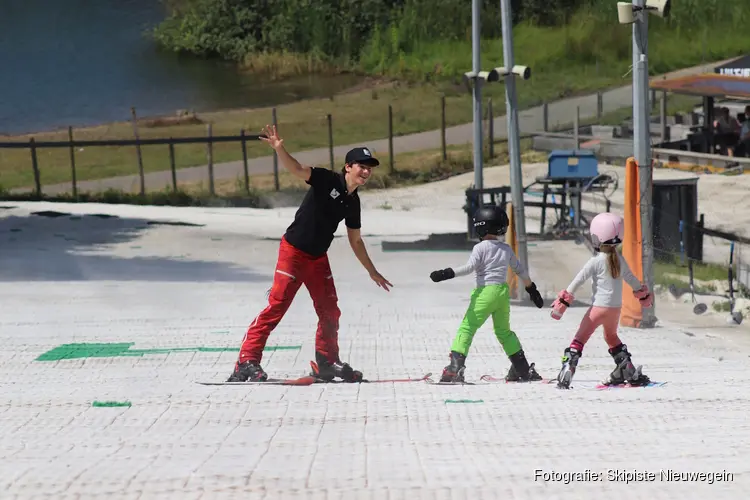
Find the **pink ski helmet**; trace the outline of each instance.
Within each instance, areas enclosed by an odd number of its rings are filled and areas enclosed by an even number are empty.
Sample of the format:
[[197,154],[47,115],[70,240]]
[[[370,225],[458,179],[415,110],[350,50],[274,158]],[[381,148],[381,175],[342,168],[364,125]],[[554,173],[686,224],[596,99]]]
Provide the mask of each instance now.
[[621,243],[624,237],[624,221],[622,217],[613,213],[605,212],[595,216],[590,225],[590,234],[592,242],[596,248],[603,244],[617,244]]

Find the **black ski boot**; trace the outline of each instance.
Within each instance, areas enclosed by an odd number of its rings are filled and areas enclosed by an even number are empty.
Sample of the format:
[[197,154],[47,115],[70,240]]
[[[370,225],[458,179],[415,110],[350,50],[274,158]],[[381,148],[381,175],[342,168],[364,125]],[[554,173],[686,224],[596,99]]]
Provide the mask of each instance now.
[[621,344],[609,350],[609,354],[613,357],[616,367],[606,380],[602,382],[605,385],[619,385],[628,384],[634,386],[640,386],[647,385],[650,381],[649,377],[641,373],[642,366],[634,366],[631,360],[631,354],[629,353],[625,344]]
[[570,347],[565,349],[562,359],[562,367],[557,377],[558,384],[557,388],[570,389],[570,384],[575,373],[578,362],[582,354],[578,349]]
[[450,357],[451,363],[445,367],[442,373],[440,381],[443,382],[464,382],[464,376],[466,356],[460,353],[451,350]]
[[316,352],[316,363],[317,369],[313,366],[312,376],[326,382],[330,382],[337,377],[346,382],[354,383],[363,381],[363,374],[359,371],[353,370],[349,364],[339,361],[331,363],[325,356],[320,353]]
[[542,380],[542,378],[536,371],[534,367],[534,363],[529,364],[526,358],[523,349],[509,357],[511,365],[505,379],[508,382],[517,382],[521,381],[525,382]]
[[248,361],[241,364],[240,363],[236,363],[234,371],[227,381],[228,382],[242,382],[249,381],[253,382],[258,381],[265,382],[268,378],[268,376],[259,364],[251,361]]

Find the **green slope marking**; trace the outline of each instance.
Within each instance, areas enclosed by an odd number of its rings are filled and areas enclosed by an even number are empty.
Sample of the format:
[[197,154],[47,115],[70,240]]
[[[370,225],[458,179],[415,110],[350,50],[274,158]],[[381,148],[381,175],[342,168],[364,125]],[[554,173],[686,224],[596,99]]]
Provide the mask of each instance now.
[[[177,352],[239,352],[239,347],[195,347],[173,348],[139,349],[130,349],[135,343],[75,343],[71,344],[63,344],[38,356],[35,361],[55,361],[71,359],[98,358],[124,357],[131,356],[138,357],[149,354],[165,354]],[[279,345],[277,346],[266,346],[264,352],[283,350],[299,350],[302,346],[289,346]]]
[[120,402],[116,401],[93,401],[92,406],[95,407],[130,407],[132,406],[131,402],[127,401]]
[[484,401],[480,399],[480,400],[460,399],[449,399],[445,400],[446,405],[447,404],[452,403],[483,403]]

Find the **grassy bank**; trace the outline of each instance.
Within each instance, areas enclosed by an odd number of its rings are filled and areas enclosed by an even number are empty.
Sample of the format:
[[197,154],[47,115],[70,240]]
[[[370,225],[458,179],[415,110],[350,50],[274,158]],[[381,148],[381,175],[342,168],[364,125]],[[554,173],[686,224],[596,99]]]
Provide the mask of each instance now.
[[[445,95],[447,126],[470,122],[472,118],[471,97],[457,77],[471,66],[471,44],[466,38],[441,41],[404,40],[405,28],[393,28],[387,43],[384,32],[379,34],[364,48],[356,68],[375,77],[358,90],[341,94],[329,99],[319,99],[278,106],[279,128],[291,151],[328,146],[327,113],[333,116],[333,138],[335,144],[363,143],[388,137],[388,105],[392,106],[394,134],[401,135],[440,128],[441,117],[440,96]],[[522,108],[567,96],[630,83],[630,28],[603,21],[594,14],[584,12],[575,17],[565,27],[541,27],[522,22],[514,30],[516,62],[532,67],[532,78],[518,85],[518,100]],[[750,44],[750,36],[743,31],[720,29],[718,24],[707,31],[668,28],[663,21],[651,23],[649,50],[650,71],[654,74],[742,54]],[[266,108],[205,113],[179,124],[141,125],[138,133],[144,138],[184,137],[206,134],[206,123],[212,123],[214,135],[236,135],[242,128],[252,134],[271,121],[271,106]],[[138,174],[135,147],[100,147],[75,152],[78,181]],[[0,185],[7,189],[33,186],[34,181],[29,150],[0,149]],[[259,70],[273,68],[279,73],[312,70],[331,70],[326,58],[297,57],[288,53],[281,56],[265,54],[248,59],[246,63]],[[42,184],[70,182],[70,152],[65,148],[37,150]],[[133,138],[131,123],[114,123],[75,131],[77,139]],[[177,169],[208,163],[204,145],[178,145],[175,161]],[[143,146],[143,164],[146,172],[169,170],[168,146]],[[502,45],[499,39],[483,40],[482,52],[483,66],[488,68],[502,63]],[[212,157],[216,163],[242,159],[240,146],[236,144],[215,144]],[[504,85],[493,85],[483,88],[484,100],[492,98],[496,116],[504,113]],[[250,143],[247,152],[250,158],[268,155],[269,149],[260,143]],[[67,131],[33,134],[36,140],[67,140]],[[0,140],[28,140],[30,136],[0,138]]]
[[[206,184],[202,182],[182,182],[176,192],[169,188],[150,191],[144,196],[120,190],[110,190],[79,195],[79,202],[123,204],[188,206],[230,206],[268,208],[277,199],[300,195],[309,188],[304,182],[292,176],[282,169],[279,178],[280,192],[275,192],[273,175],[257,175],[252,178],[249,192],[245,190],[243,179],[224,179],[215,183],[215,195],[211,195]],[[470,145],[447,147],[447,158],[443,159],[441,150],[429,150],[395,155],[394,160],[400,166],[397,171],[390,173],[383,168],[374,170],[372,177],[362,191],[402,187],[422,184],[443,179],[473,170],[473,150]],[[531,150],[531,140],[521,140],[522,161],[544,161],[547,155]],[[507,143],[496,143],[495,156],[491,158],[485,153],[485,161],[494,164],[508,164]],[[38,199],[31,193],[13,194],[0,189],[0,199],[12,201],[34,201]],[[43,201],[71,202],[75,201],[70,194],[55,196],[43,196]]]
[[[710,263],[694,263],[693,269],[694,281],[694,289],[696,294],[720,297],[724,297],[728,300],[712,300],[711,307],[715,312],[729,312],[730,308],[728,278],[728,264],[722,265]],[[672,262],[655,261],[654,266],[654,283],[667,288],[673,286],[682,293],[689,293],[689,272],[687,263],[682,264],[676,259]],[[735,281],[734,286],[734,292],[735,298],[745,298],[750,297],[750,290]]]
[[[470,122],[472,118],[471,99],[459,86],[384,84],[373,88],[336,96],[333,100],[321,99],[280,106],[277,113],[280,131],[291,152],[328,146],[327,113],[333,116],[333,137],[335,145],[362,142],[388,137],[388,106],[392,105],[395,136],[439,128],[441,117],[440,98],[445,94],[447,126]],[[243,128],[249,133],[258,133],[263,126],[271,121],[271,109],[258,109],[205,113],[181,124],[139,125],[139,137],[144,138],[180,137],[205,135],[207,123],[212,123],[213,135],[235,135]],[[124,175],[137,175],[138,167],[135,147],[93,147],[75,150],[76,174],[79,181],[99,179]],[[29,149],[0,149],[0,186],[9,189],[33,186],[34,180]],[[69,182],[71,178],[70,153],[67,148],[38,149],[37,154],[42,185]],[[75,139],[85,140],[133,138],[131,123],[114,123],[103,126],[74,130]],[[207,153],[205,145],[182,144],[175,147],[176,169],[207,164]],[[169,169],[169,150],[167,145],[141,147],[144,169],[147,173]],[[238,143],[217,143],[212,150],[214,163],[240,160],[242,152]],[[616,125],[633,114],[629,107],[603,116],[601,122]],[[672,96],[669,101],[669,112],[689,110],[696,101]],[[252,158],[269,155],[270,151],[264,143],[248,141],[247,156]],[[67,141],[67,131],[34,134],[35,140]],[[503,112],[502,95],[493,97],[493,106],[496,117]],[[538,98],[538,94],[525,93],[527,104]],[[29,140],[30,136],[0,138],[0,140]],[[375,152],[387,163],[387,149]],[[160,189],[164,186],[146,186],[149,190]],[[582,126],[593,120],[581,120]],[[395,164],[401,169],[400,161]]]

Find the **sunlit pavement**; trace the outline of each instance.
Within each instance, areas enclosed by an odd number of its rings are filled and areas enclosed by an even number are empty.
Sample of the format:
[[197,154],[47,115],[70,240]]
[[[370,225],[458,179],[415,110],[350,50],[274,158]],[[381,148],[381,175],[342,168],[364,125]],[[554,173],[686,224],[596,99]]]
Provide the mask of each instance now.
[[[571,391],[556,390],[555,385],[483,383],[480,375],[504,376],[510,366],[487,323],[477,334],[466,365],[470,386],[441,386],[418,382],[358,384],[318,384],[306,387],[198,385],[198,381],[222,381],[230,374],[246,327],[264,306],[278,247],[277,239],[291,219],[293,209],[272,212],[208,209],[7,204],[21,208],[0,210],[0,371],[0,498],[199,498],[444,499],[531,498],[598,499],[621,495],[649,498],[746,498],[750,484],[749,351],[728,340],[666,327],[643,331],[622,328],[621,335],[645,373],[665,387],[602,391],[594,388],[614,367],[599,333],[588,343]],[[380,271],[396,285],[390,293],[376,287],[351,252],[345,238],[336,238],[330,253],[342,313],[340,333],[341,357],[370,378],[439,377],[474,281],[469,277],[433,284],[428,277],[431,270],[464,264],[468,252],[382,252],[381,236],[418,239],[440,214],[417,214],[396,222],[398,214],[375,210],[367,216],[368,251]],[[262,365],[273,378],[306,375],[313,355],[316,315],[304,288],[269,341]],[[551,320],[547,311],[515,303],[511,320],[530,360],[544,377],[555,377],[561,355],[586,309],[570,308],[560,323]],[[28,215],[29,211],[56,208],[63,216]],[[448,232],[465,228],[459,217],[443,224]],[[191,222],[200,226],[153,224],[155,220]]]

